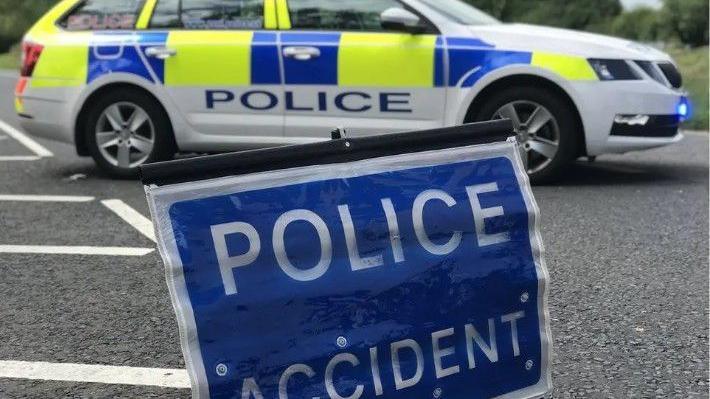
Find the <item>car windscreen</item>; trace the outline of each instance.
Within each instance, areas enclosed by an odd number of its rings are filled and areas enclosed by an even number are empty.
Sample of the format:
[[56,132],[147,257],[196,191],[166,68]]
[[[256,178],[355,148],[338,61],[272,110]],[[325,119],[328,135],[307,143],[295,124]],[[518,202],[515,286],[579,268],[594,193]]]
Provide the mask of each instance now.
[[480,10],[460,0],[418,0],[444,16],[454,22],[465,25],[485,25],[500,24],[500,21]]

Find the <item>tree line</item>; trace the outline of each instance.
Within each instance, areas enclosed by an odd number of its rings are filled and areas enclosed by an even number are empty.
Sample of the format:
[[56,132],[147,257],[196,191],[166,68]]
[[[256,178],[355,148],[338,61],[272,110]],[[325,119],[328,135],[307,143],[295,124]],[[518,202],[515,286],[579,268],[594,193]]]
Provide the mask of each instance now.
[[[708,45],[708,0],[663,0],[663,7],[659,10],[641,8],[625,11],[619,0],[465,0],[505,22],[521,22],[606,33],[644,42],[666,41],[676,41],[692,47]],[[21,40],[22,36],[36,20],[54,4],[57,0],[0,0],[0,53],[6,52],[11,46]]]
[[619,0],[466,0],[471,4],[505,22],[521,22],[604,33],[644,42],[665,42],[674,41],[693,47],[708,45],[708,0],[663,0],[663,6],[658,10],[646,7],[640,7],[630,10],[624,10]]
[[21,40],[23,35],[35,21],[57,2],[56,0],[0,0],[0,53],[6,52],[14,44]]

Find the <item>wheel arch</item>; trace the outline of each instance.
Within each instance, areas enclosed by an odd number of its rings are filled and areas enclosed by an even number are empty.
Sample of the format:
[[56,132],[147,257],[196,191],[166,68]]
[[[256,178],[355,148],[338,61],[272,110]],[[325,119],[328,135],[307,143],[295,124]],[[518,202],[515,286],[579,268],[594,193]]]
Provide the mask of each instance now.
[[522,86],[531,86],[545,88],[554,92],[567,103],[574,112],[575,119],[579,128],[578,133],[581,145],[579,156],[586,155],[586,138],[584,121],[581,114],[577,103],[569,92],[558,82],[551,77],[543,76],[534,73],[524,72],[518,72],[501,76],[484,82],[475,92],[462,118],[462,122],[472,122],[475,116],[475,113],[486,100],[494,93],[499,90],[511,87]]
[[86,125],[91,105],[95,99],[99,98],[104,94],[111,91],[119,89],[128,89],[140,91],[148,96],[156,102],[165,114],[171,131],[170,136],[173,146],[177,149],[175,134],[175,127],[170,113],[163,103],[156,95],[146,88],[141,85],[123,81],[125,82],[109,82],[97,87],[84,99],[75,119],[74,132],[75,144],[77,153],[82,156],[90,156],[85,135]]

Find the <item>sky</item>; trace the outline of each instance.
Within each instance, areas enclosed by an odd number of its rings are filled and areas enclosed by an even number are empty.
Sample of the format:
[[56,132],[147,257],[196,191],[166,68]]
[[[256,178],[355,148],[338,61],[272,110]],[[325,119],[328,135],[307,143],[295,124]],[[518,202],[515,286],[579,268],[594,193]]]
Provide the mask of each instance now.
[[630,9],[639,6],[647,6],[655,8],[659,8],[661,5],[661,0],[621,0],[622,4],[628,9]]

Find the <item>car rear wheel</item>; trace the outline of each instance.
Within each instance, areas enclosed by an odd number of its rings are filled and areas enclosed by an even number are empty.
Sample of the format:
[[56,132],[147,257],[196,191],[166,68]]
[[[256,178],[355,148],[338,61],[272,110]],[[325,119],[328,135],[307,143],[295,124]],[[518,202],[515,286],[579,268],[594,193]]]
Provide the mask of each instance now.
[[475,120],[510,119],[513,123],[517,139],[527,155],[527,171],[533,184],[548,182],[557,178],[566,165],[578,156],[579,130],[573,108],[556,93],[545,88],[529,87],[511,87],[496,93],[488,99],[476,115]]
[[90,153],[99,167],[115,178],[136,178],[139,173],[139,167],[143,164],[170,159],[175,153],[170,122],[162,107],[153,99],[141,91],[129,89],[118,89],[100,98],[89,111],[86,126],[86,141]]

